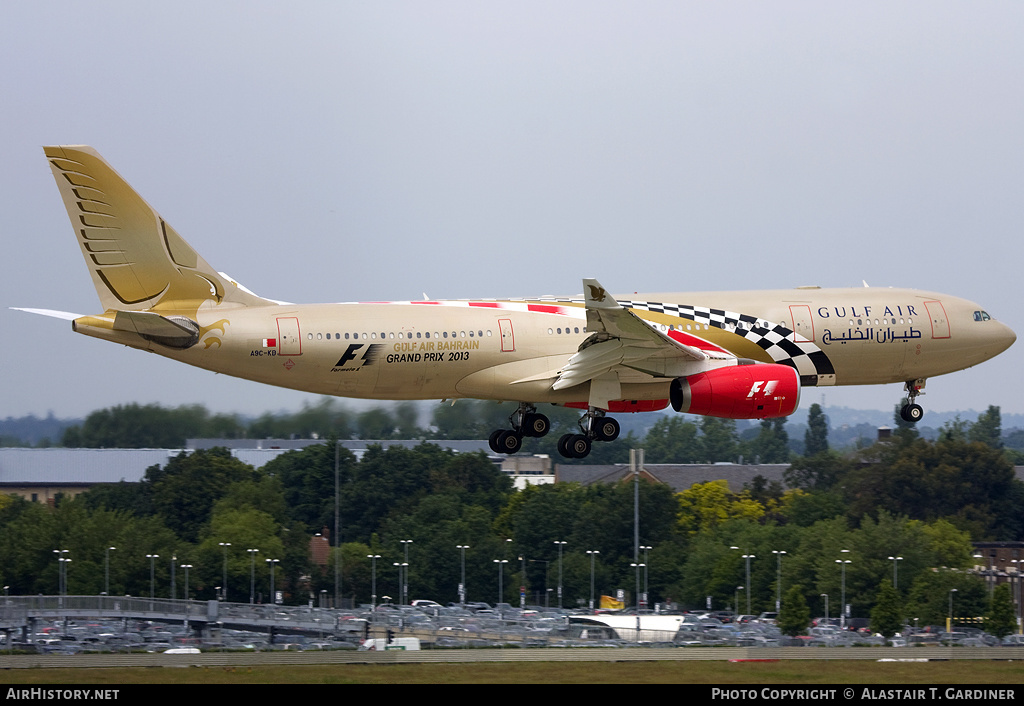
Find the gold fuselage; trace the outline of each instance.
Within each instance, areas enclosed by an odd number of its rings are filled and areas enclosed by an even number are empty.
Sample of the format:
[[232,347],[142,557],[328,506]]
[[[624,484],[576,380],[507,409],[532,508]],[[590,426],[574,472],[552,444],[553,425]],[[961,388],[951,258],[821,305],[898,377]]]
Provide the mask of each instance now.
[[[359,398],[395,400],[473,398],[530,402],[586,403],[589,383],[555,391],[550,382],[587,339],[585,310],[581,299],[357,303],[252,307],[204,304],[195,312],[201,331],[199,343],[182,351],[111,329],[103,316],[76,320],[76,331],[149,350],[197,367],[265,383],[320,394]],[[626,295],[617,300],[651,325],[701,347],[716,347],[743,359],[790,364],[797,368],[803,385],[849,385],[893,383],[927,378],[971,367],[1004,351],[1016,338],[1008,327],[988,317],[977,304],[952,296],[906,289],[880,288],[821,289],[803,288],[790,290]],[[670,380],[627,370],[620,374],[623,400],[658,400],[667,398]]]

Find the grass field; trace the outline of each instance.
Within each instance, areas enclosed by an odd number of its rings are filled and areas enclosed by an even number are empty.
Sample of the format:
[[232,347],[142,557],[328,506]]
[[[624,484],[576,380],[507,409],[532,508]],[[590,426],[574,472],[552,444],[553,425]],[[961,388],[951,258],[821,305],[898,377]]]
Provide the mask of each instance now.
[[352,665],[235,667],[51,669],[20,669],[0,670],[0,683],[7,685],[104,685],[114,688],[121,685],[167,684],[614,684],[675,683],[718,685],[749,684],[886,684],[909,685],[932,684],[1024,684],[1024,662],[972,660],[922,663],[822,660],[789,660],[777,662],[756,662],[680,661],[611,663],[582,662]]

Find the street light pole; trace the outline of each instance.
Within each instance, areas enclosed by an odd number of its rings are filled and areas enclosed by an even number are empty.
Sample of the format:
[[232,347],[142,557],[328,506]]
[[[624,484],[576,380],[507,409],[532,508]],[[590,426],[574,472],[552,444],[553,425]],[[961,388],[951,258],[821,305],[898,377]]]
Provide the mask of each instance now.
[[65,555],[71,551],[67,549],[52,550],[57,555],[58,565],[58,595],[62,597],[66,594],[67,587],[66,582],[67,573],[66,570],[66,564],[69,560]]
[[587,550],[586,552],[590,557],[591,570],[590,574],[590,591],[589,610],[593,613],[595,606],[595,556],[601,552],[597,550]]
[[281,561],[278,559],[265,559],[270,568],[270,601],[272,605],[276,604],[275,583],[275,565]]
[[[845,575],[846,571],[846,565],[853,563],[847,559],[838,559],[834,562],[841,565],[841,604],[840,627],[845,630],[846,608],[847,604],[846,599]],[[841,553],[849,553],[850,550],[843,549]]]
[[371,574],[372,578],[371,585],[371,602],[372,610],[376,611],[376,600],[377,596],[376,591],[376,560],[382,557],[381,555],[375,554],[371,554],[366,557],[371,559]]
[[893,562],[893,585],[894,589],[898,589],[898,561],[902,561],[904,557],[898,556],[890,556],[887,558]]
[[640,641],[641,620],[640,613],[641,615],[640,590],[640,570],[644,567],[643,563],[634,562],[629,565],[635,569],[635,599],[636,621],[637,641]]
[[227,601],[228,588],[227,579],[227,548],[231,546],[231,543],[227,542],[219,542],[218,545],[222,547],[223,553],[223,571],[222,590],[221,601]]
[[465,551],[470,547],[467,545],[462,545],[460,544],[455,547],[460,550],[461,558],[461,581],[460,581],[458,594],[459,594],[460,605],[464,605],[466,600],[466,590],[465,567]]
[[649,607],[649,589],[648,574],[649,570],[648,555],[648,551],[654,547],[644,545],[638,548],[644,551],[644,559],[643,563],[644,571],[644,582],[643,580],[644,587],[642,597],[643,597],[642,604],[645,607]]
[[[503,565],[509,562],[505,559],[494,559],[493,562],[497,564],[499,569],[498,582],[498,603],[504,602],[503,597]],[[499,607],[499,619],[502,615]]]
[[777,592],[775,606],[776,613],[780,612],[781,606],[781,561],[782,555],[786,554],[786,551],[772,550],[772,553],[777,556]]
[[[952,631],[953,603],[953,593],[959,592],[957,588],[952,588],[949,592],[949,611],[947,621],[946,633],[950,633]],[[950,640],[950,644],[952,644],[952,640]]]
[[401,603],[404,605],[409,602],[408,589],[408,577],[409,555],[409,544],[413,543],[412,539],[400,540],[400,542],[404,548],[404,556],[403,573],[404,577],[401,589]]
[[155,595],[155,574],[154,570],[155,564],[155,559],[159,558],[159,554],[147,554],[146,557],[150,559],[151,568],[150,585],[151,590],[150,595],[151,600],[153,600]]
[[746,598],[747,602],[746,609],[747,607],[746,614],[751,615],[751,592],[750,569],[750,560],[757,557],[755,555],[749,554],[744,554],[743,557],[746,561]]
[[563,564],[562,560],[563,556],[563,548],[568,542],[555,540],[553,543],[558,546],[559,558],[558,583],[557,592],[559,609],[563,607]]
[[250,594],[250,605],[253,605],[255,601],[255,555],[260,550],[251,548],[246,550],[250,554],[251,560],[251,571]]
[[185,569],[185,597],[186,601],[190,601],[189,586],[189,569],[193,568],[193,565],[189,564],[181,564],[181,568]]
[[520,598],[520,610],[525,610],[525,603],[527,587],[526,560],[524,555],[520,555],[519,559],[521,563],[521,575]]
[[[745,571],[746,581],[747,605],[746,615],[751,613],[751,597],[750,593],[751,589],[750,574],[750,560],[757,557],[754,554],[743,553],[741,557],[745,560],[746,567]],[[730,549],[735,550],[739,550],[739,546],[731,546]],[[737,603],[736,610],[738,615],[739,607]]]
[[110,596],[109,562],[109,552],[112,550],[116,550],[116,547],[106,547],[105,554],[105,580],[104,595]]
[[408,564],[403,562],[393,562],[393,564],[398,570],[399,596],[399,605],[404,605],[404,586],[405,574]]

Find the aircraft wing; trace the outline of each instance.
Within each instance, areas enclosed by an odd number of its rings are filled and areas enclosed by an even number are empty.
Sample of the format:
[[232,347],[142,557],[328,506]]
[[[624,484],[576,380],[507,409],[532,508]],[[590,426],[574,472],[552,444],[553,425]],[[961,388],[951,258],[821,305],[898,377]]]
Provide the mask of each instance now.
[[622,306],[595,279],[583,279],[587,324],[587,331],[592,333],[580,347],[578,351],[559,372],[552,386],[556,390],[566,388],[605,376],[623,368],[660,378],[678,377],[702,371],[712,356],[697,348],[676,341],[650,325]]

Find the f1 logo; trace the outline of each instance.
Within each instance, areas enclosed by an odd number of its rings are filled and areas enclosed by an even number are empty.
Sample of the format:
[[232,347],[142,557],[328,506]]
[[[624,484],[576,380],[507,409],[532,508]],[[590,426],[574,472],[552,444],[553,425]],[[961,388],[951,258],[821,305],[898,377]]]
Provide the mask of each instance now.
[[[372,344],[368,345],[359,343],[353,343],[348,345],[347,349],[335,365],[334,368],[342,368],[350,361],[355,361],[358,356],[359,360],[354,367],[373,365],[376,360],[382,347],[381,344]],[[365,347],[367,349],[359,356],[356,354]]]
[[771,380],[769,381],[758,381],[753,384],[747,396],[748,399],[754,397],[757,393],[767,397],[773,393],[778,384],[778,380]]
[[350,344],[345,352],[334,367],[343,367],[345,363],[356,358],[356,352],[365,345],[356,343],[355,344]]

